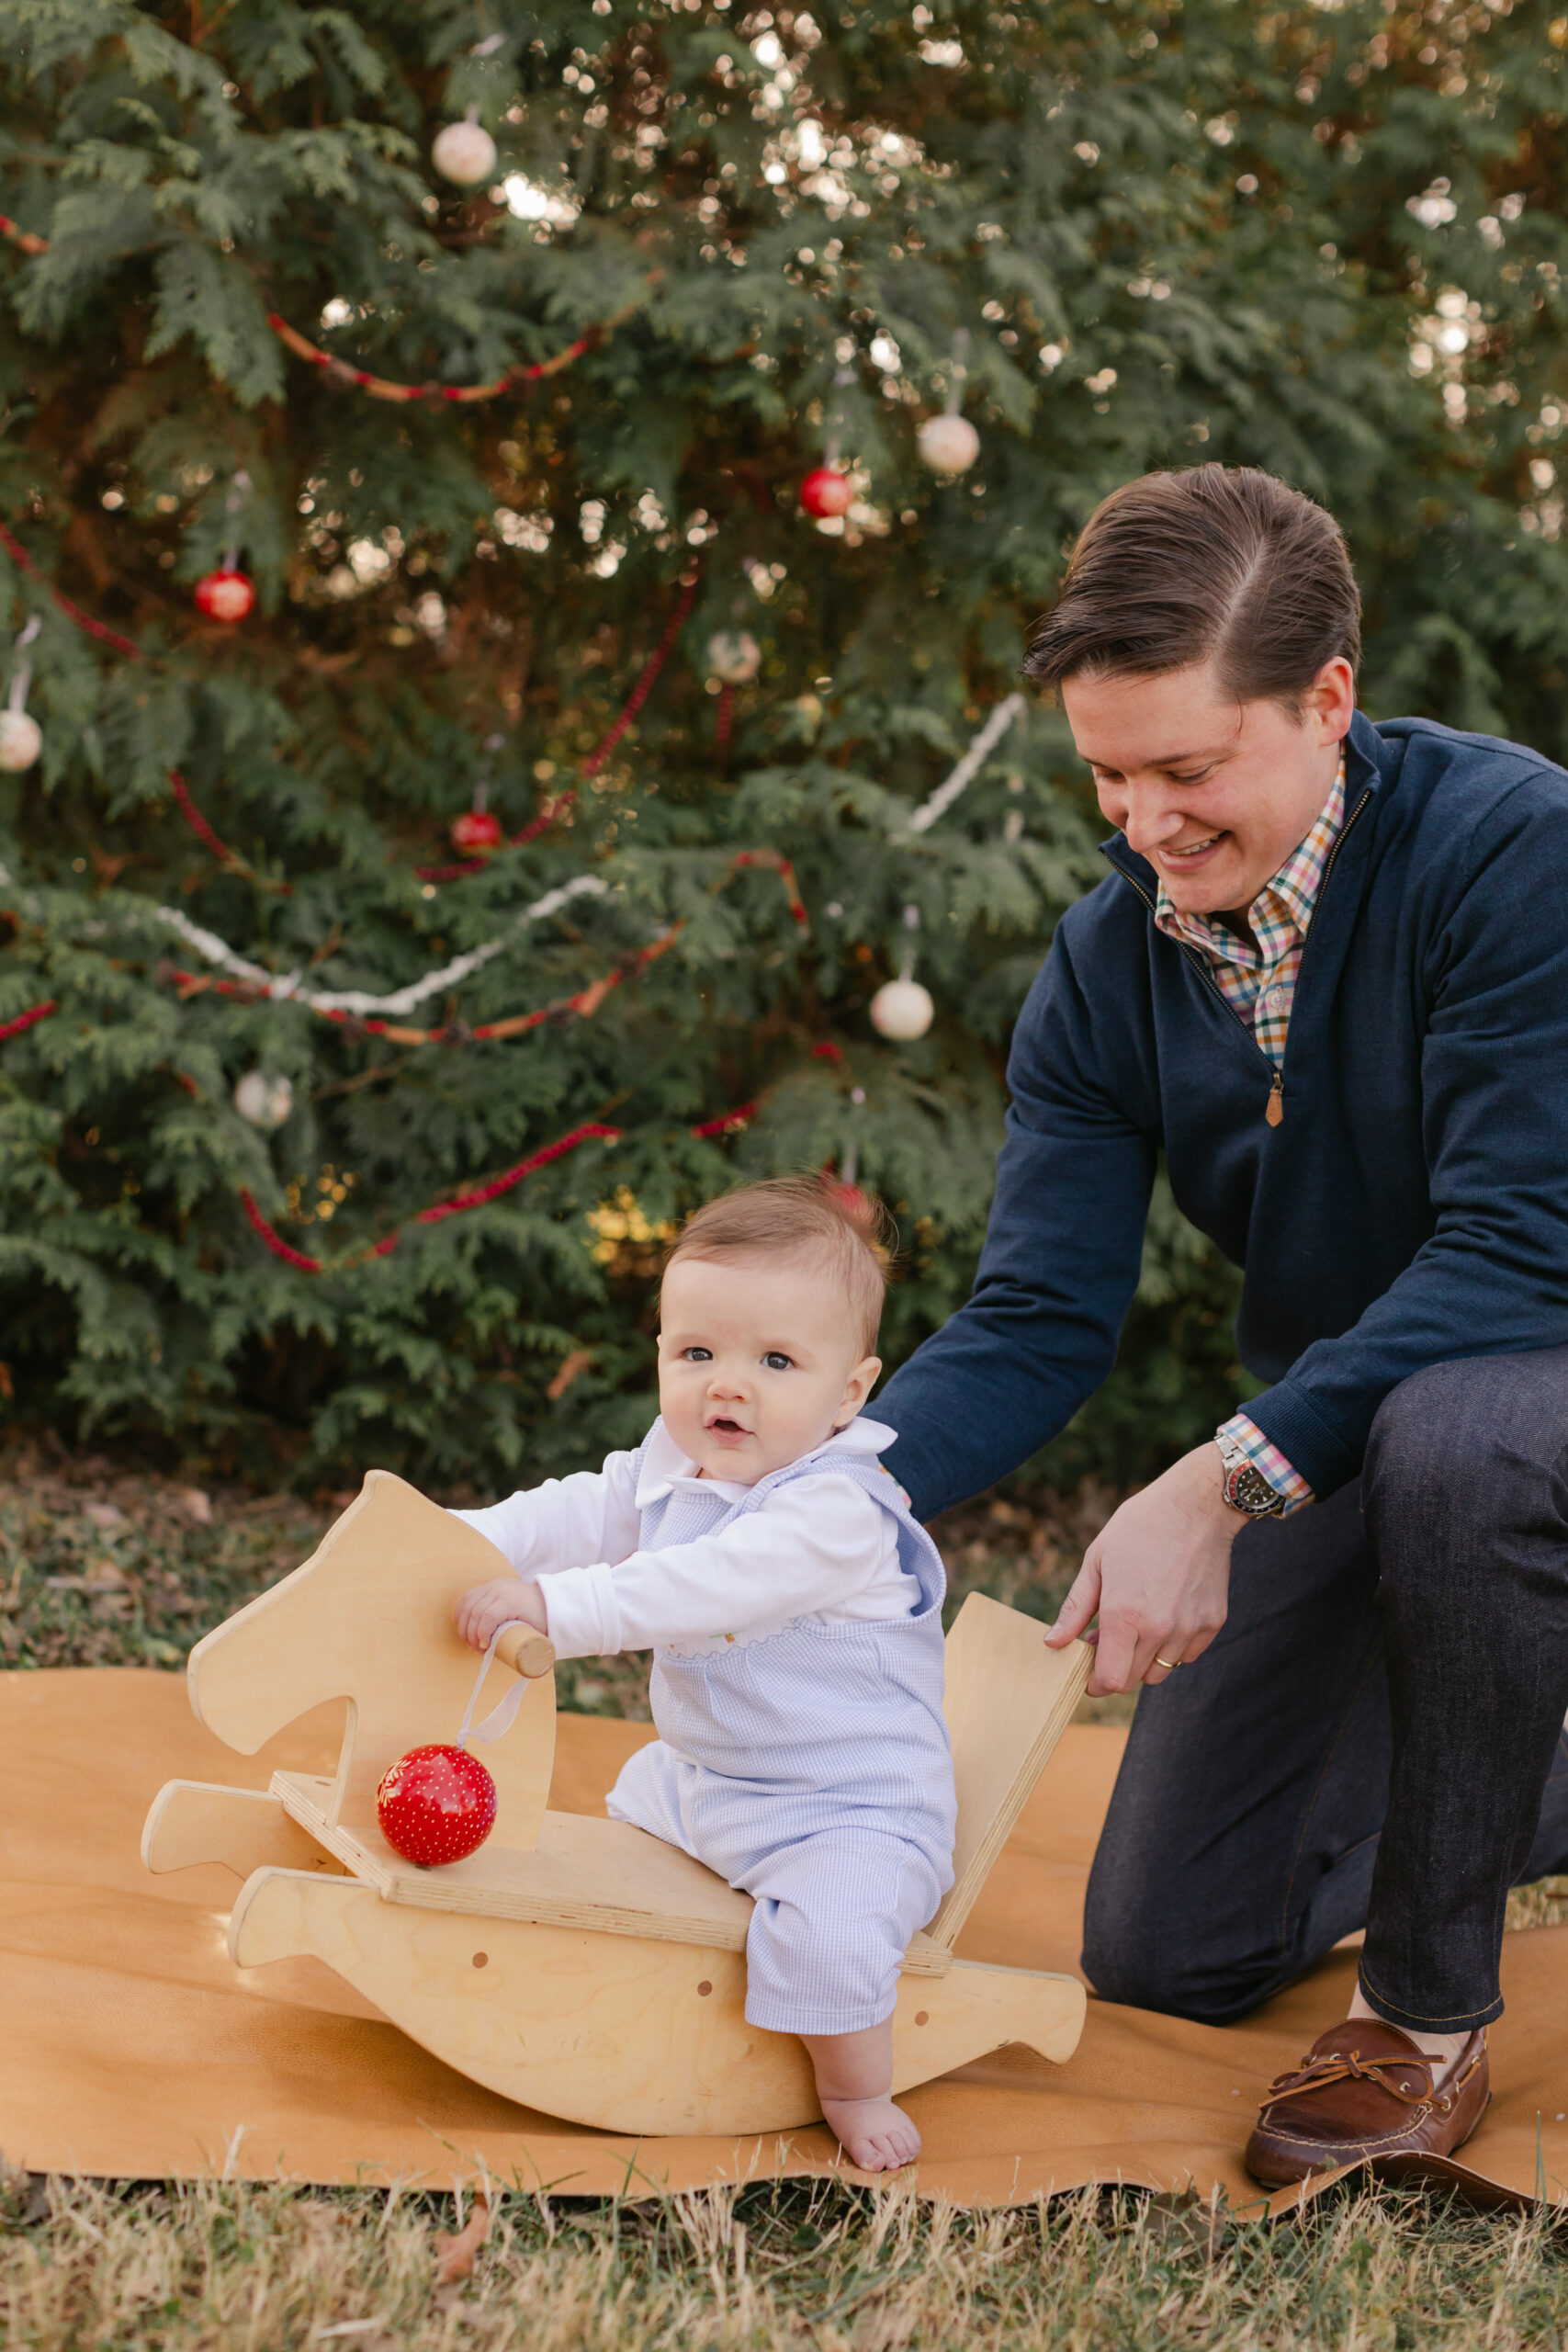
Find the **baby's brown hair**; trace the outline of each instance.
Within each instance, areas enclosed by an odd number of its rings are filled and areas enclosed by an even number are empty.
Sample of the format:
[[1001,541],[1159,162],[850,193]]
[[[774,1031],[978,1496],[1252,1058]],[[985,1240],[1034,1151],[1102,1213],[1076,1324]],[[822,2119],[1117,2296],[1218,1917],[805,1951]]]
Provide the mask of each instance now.
[[878,1201],[829,1177],[799,1175],[761,1181],[741,1186],[705,1204],[688,1218],[666,1254],[665,1271],[683,1257],[714,1261],[744,1254],[777,1254],[808,1258],[840,1282],[859,1325],[863,1354],[874,1354],[887,1283],[886,1263],[896,1238],[891,1218]]

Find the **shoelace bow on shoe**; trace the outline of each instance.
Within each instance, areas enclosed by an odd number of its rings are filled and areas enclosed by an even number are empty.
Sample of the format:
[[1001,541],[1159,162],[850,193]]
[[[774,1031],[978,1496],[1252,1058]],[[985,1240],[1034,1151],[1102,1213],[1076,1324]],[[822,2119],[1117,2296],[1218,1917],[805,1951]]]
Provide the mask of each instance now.
[[[1264,2111],[1281,2099],[1350,2079],[1368,2080],[1405,2104],[1418,2106],[1432,2098],[1435,2062],[1422,2053],[1363,2062],[1358,2050],[1348,2052],[1329,2052],[1310,2060],[1298,2069],[1275,2077],[1262,2103]],[[1385,2068],[1418,2069],[1425,2076],[1424,2086],[1412,2094],[1386,2076]]]

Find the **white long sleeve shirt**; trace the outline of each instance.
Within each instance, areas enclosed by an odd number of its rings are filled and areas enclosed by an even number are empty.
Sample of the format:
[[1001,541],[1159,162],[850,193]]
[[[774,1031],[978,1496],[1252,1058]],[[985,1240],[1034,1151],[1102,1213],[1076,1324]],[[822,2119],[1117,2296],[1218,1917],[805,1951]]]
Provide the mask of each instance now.
[[[899,1566],[896,1521],[856,1481],[828,1469],[784,1483],[755,1510],[716,1534],[653,1552],[637,1549],[642,1510],[667,1493],[691,1490],[739,1501],[749,1490],[745,1485],[699,1476],[660,1420],[638,1453],[612,1453],[599,1473],[580,1473],[516,1493],[498,1505],[453,1514],[488,1536],[522,1577],[541,1582],[550,1638],[561,1658],[574,1658],[671,1645],[699,1651],[760,1638],[803,1619],[825,1623],[905,1617],[920,1603],[918,1582]],[[818,1451],[876,1454],[894,1442],[895,1430],[861,1417]]]

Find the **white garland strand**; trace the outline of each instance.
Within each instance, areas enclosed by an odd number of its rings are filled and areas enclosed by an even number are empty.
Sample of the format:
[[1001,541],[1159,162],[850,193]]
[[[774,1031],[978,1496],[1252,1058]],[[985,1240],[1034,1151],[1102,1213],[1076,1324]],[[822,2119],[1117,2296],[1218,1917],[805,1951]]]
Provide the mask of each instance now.
[[900,829],[903,834],[923,833],[962,796],[995,747],[1025,707],[1025,696],[1016,691],[996,706],[952,772]]
[[456,958],[400,989],[382,996],[362,991],[311,991],[301,987],[303,972],[274,976],[240,956],[216,934],[200,927],[177,909],[160,907],[152,910],[155,920],[173,931],[207,961],[245,981],[274,1001],[298,1001],[319,1012],[343,1012],[357,1015],[410,1013],[427,998],[461,982],[505,950],[515,932],[551,915],[580,895],[604,895],[610,887],[598,876],[583,875],[544,895],[519,914],[510,931]]

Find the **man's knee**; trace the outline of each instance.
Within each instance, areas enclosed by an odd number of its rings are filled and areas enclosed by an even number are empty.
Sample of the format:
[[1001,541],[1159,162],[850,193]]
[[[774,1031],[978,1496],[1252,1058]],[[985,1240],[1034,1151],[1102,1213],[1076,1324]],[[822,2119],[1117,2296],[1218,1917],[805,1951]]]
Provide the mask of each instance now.
[[1496,1514],[1506,1467],[1499,1447],[1508,1426],[1506,1380],[1498,1374],[1499,1358],[1479,1358],[1433,1364],[1414,1374],[1391,1392],[1373,1419],[1362,1476],[1362,1500],[1367,1524],[1385,1576],[1393,1562],[1379,1537],[1393,1532],[1393,1521],[1414,1513],[1427,1532],[1442,1530],[1450,1542],[1467,1542]]
[[1273,1989],[1278,1969],[1271,1960],[1253,1968],[1225,1965],[1211,1949],[1185,1946],[1175,1932],[1167,1905],[1133,1906],[1095,1902],[1092,1890],[1086,1909],[1081,1969],[1100,1999],[1202,2023],[1225,2024],[1247,2013]]

